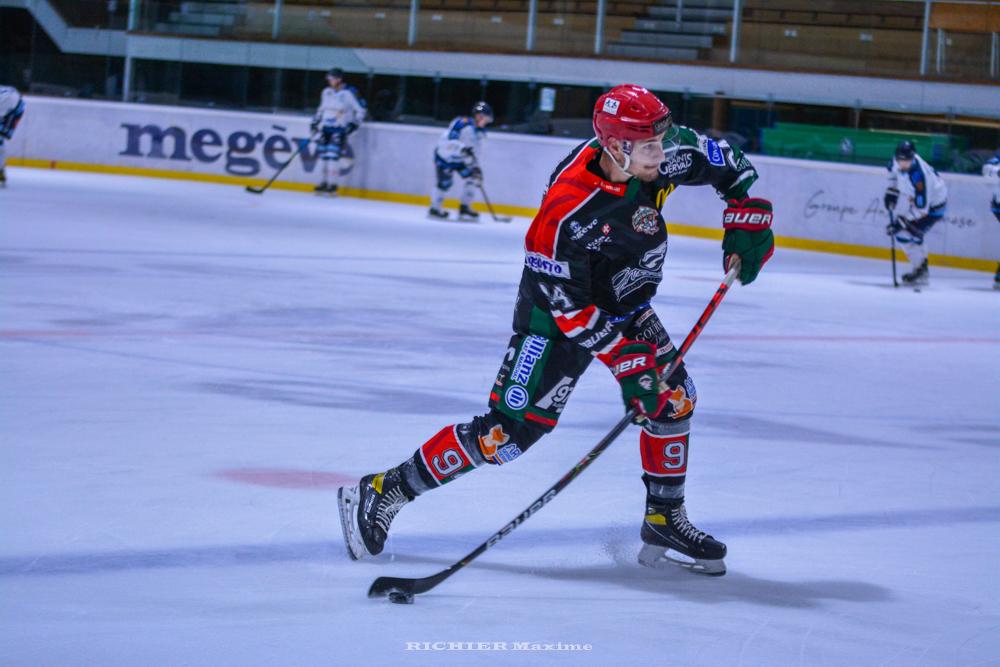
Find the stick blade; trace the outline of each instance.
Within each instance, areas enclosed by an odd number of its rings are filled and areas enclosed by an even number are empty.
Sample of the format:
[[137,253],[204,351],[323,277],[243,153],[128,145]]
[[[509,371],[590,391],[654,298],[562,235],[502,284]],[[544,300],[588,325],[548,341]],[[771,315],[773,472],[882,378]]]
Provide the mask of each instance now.
[[375,598],[386,597],[389,593],[397,590],[410,595],[417,593],[415,589],[416,580],[406,578],[384,577],[378,577],[372,584],[368,592],[368,598]]
[[261,194],[265,191],[262,188],[258,188],[250,186],[246,186],[245,189],[247,192],[255,194]]

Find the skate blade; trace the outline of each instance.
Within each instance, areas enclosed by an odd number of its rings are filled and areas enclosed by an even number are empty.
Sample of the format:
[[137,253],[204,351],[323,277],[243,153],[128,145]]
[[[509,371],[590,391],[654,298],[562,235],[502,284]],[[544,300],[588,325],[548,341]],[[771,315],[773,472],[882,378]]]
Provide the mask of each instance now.
[[357,522],[357,515],[360,492],[359,487],[339,487],[338,492],[338,506],[345,545],[351,560],[358,560],[369,555],[360,537]]
[[711,576],[723,576],[726,572],[726,567],[723,559],[714,560],[693,558],[672,549],[646,544],[639,551],[638,561],[641,565],[655,569],[668,569],[674,567],[680,567],[696,573]]

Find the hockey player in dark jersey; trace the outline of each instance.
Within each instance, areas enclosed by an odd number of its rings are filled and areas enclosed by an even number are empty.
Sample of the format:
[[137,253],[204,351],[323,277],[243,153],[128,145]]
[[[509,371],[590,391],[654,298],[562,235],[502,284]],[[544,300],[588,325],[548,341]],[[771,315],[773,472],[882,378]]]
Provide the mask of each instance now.
[[636,408],[642,428],[639,439],[646,496],[639,562],[652,567],[674,562],[704,574],[724,575],[726,546],[689,521],[684,504],[690,425],[697,398],[694,383],[682,364],[663,388],[657,375],[678,353],[650,303],[661,280],[667,245],[667,228],[659,211],[665,197],[678,185],[710,184],[727,203],[724,214],[723,265],[735,254],[742,260],[740,282],[750,284],[773,251],[770,202],[745,197],[757,174],[740,151],[673,124],[669,109],[644,87],[623,84],[600,96],[593,116],[596,138],[579,145],[554,171],[540,209],[526,234],[524,267],[515,309],[514,332],[489,395],[489,412],[468,422],[445,426],[398,466],[362,478],[357,486],[341,488],[337,496],[348,553],[355,559],[382,552],[391,522],[401,508],[413,499],[482,465],[503,465],[517,458],[555,426],[577,382],[595,358],[607,365],[619,383],[625,408]]

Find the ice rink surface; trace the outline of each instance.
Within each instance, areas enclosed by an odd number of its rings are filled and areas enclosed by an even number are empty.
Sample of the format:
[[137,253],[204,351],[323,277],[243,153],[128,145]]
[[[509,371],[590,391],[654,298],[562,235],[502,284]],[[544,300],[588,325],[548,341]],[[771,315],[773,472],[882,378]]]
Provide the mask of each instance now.
[[[482,558],[408,607],[364,595],[376,575],[426,576],[457,560],[527,506],[599,440],[623,413],[614,379],[598,364],[586,374],[554,432],[509,466],[482,469],[419,499],[398,515],[385,554],[372,562],[351,562],[343,547],[335,507],[336,487],[399,462],[441,427],[480,414],[509,336],[526,219],[508,225],[429,222],[418,207],[273,191],[257,197],[231,186],[11,168],[0,200],[0,665],[809,665],[963,666],[1000,664],[1000,294],[990,290],[990,274],[932,268],[932,286],[921,293],[890,289],[888,262],[782,250],[752,286],[734,288],[687,359],[700,398],[692,432],[687,504],[693,522],[729,544],[728,575],[720,578],[642,568],[635,562],[643,502],[636,428],[632,428],[562,494]],[[718,243],[674,236],[656,308],[678,343],[722,279]],[[508,649],[485,652],[407,650],[407,642],[506,642]],[[589,651],[513,650],[514,642],[590,646]]]

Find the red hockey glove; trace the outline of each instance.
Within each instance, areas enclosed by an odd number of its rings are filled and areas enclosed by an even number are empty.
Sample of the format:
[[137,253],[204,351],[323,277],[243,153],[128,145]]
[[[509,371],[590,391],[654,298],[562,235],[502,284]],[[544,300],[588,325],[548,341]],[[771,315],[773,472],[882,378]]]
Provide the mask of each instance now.
[[658,374],[656,364],[656,347],[650,342],[626,339],[615,347],[611,354],[609,366],[620,385],[626,409],[636,408],[639,413],[635,421],[639,422],[647,418],[656,417],[664,408],[668,399],[668,393],[660,391]]
[[723,219],[724,235],[722,247],[724,253],[723,264],[724,270],[728,271],[732,255],[739,255],[741,262],[739,279],[743,286],[754,281],[763,266],[773,255],[774,247],[773,233],[770,229],[773,217],[771,201],[760,198],[748,198],[741,200],[728,200]]

